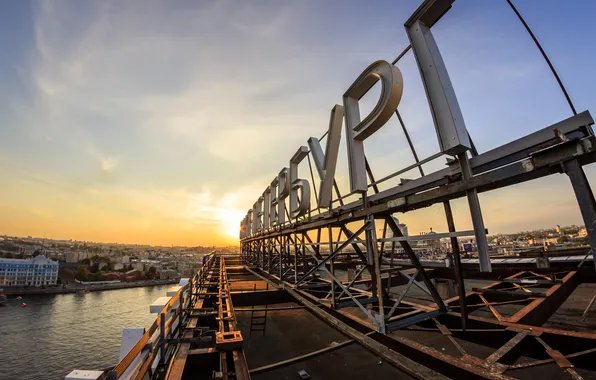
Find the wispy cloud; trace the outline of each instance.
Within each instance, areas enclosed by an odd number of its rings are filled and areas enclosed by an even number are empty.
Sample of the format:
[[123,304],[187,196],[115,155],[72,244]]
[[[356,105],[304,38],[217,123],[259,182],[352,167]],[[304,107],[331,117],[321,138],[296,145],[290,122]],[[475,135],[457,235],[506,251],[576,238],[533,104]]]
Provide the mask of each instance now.
[[118,166],[119,162],[119,157],[101,157],[100,160],[101,166],[101,170],[107,173],[114,171],[114,169]]
[[[408,43],[401,22],[420,2],[416,0],[388,4],[381,1],[338,5],[320,2],[290,2],[184,1],[172,3],[154,0],[84,2],[69,0],[33,2],[33,46],[23,43],[28,60],[20,66],[21,95],[0,94],[10,101],[10,116],[2,115],[2,125],[14,126],[0,144],[0,170],[19,178],[19,186],[10,185],[5,201],[19,205],[31,215],[53,216],[55,225],[103,236],[130,232],[136,241],[175,235],[178,241],[217,241],[222,233],[237,227],[239,219],[295,151],[309,136],[320,136],[327,127],[329,111],[365,66],[377,59],[391,59]],[[459,21],[456,8],[435,28],[467,121],[477,146],[484,148],[534,130],[518,131],[520,125],[541,125],[545,120],[559,121],[550,108],[528,123],[532,98],[529,90],[542,91],[534,82],[541,79],[518,48],[511,38],[495,37],[485,24],[500,24],[501,18],[480,22],[473,4],[468,23]],[[405,93],[399,108],[421,157],[437,152],[432,120],[411,52],[399,64],[405,76]],[[367,156],[378,176],[408,165],[413,159],[395,119],[366,143]],[[508,101],[517,112],[509,120],[492,96],[509,97],[503,86],[514,83],[528,92],[515,93],[522,101]],[[337,176],[343,192],[347,186],[347,161],[343,142]],[[29,216],[29,227],[38,221]],[[506,59],[492,60],[501,53]]]

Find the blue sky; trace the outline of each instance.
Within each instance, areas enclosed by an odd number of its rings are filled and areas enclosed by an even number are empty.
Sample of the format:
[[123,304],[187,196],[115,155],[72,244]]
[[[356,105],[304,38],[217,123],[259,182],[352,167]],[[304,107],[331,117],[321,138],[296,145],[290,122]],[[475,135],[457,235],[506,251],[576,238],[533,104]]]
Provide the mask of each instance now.
[[[365,67],[377,59],[391,60],[408,44],[403,24],[420,1],[323,2],[311,1],[170,1],[84,2],[74,1],[1,1],[0,5],[0,174],[4,180],[0,200],[0,233],[159,244],[217,244],[234,241],[230,237],[245,212],[300,145],[326,130],[330,110]],[[449,70],[468,129],[481,152],[571,116],[571,112],[539,53],[505,1],[458,0],[433,31]],[[566,85],[578,111],[594,111],[596,76],[593,71],[596,4],[588,1],[519,1],[515,3],[542,43]],[[480,196],[490,232],[504,232],[582,222],[567,177],[560,175]],[[404,96],[399,107],[421,158],[438,151],[434,128],[411,52],[398,64],[404,75]],[[395,119],[366,142],[366,152],[378,177],[410,164],[412,159]],[[445,229],[440,208],[430,208],[400,216],[413,232]],[[459,230],[471,226],[464,199],[454,203]],[[341,186],[348,187],[344,144],[337,173]],[[429,164],[427,172],[441,167],[445,160]],[[519,214],[520,208],[536,212]]]

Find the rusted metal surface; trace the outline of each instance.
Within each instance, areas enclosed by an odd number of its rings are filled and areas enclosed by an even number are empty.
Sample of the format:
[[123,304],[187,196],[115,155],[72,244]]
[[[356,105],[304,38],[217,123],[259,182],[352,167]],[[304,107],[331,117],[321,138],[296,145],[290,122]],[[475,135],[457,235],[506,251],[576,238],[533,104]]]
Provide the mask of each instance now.
[[363,346],[378,355],[386,361],[413,376],[420,379],[446,379],[446,377],[392,350],[359,332],[351,327],[330,315],[305,298],[295,290],[287,289],[290,294],[315,314],[346,335],[357,341]]
[[[166,379],[181,379],[185,368],[187,359],[190,353],[190,343],[181,343],[178,347],[169,365],[168,370],[166,375]],[[187,327],[187,331],[184,332],[182,336],[185,338],[192,338],[194,334],[192,330],[195,328],[198,320],[198,318],[194,317],[189,320]],[[200,309],[202,305],[202,300],[199,300],[199,303],[194,308]]]
[[[487,307],[498,321],[541,326],[560,307],[567,298],[577,287],[581,281],[579,274],[575,271],[565,272],[563,277],[555,281],[548,281],[545,277],[539,276],[545,281],[540,283],[533,283],[524,279],[530,276],[537,277],[533,271],[521,271],[508,277],[502,281],[495,282],[479,289],[474,288],[471,292],[466,293],[468,312],[473,311],[483,306]],[[523,304],[522,308],[509,316],[502,315],[498,310],[501,305]],[[445,301],[452,309],[457,308],[458,297],[453,297]],[[520,283],[511,283],[515,280]]]
[[[447,168],[426,175],[421,166],[424,158],[377,181],[364,153],[363,140],[374,133],[396,114],[406,135],[407,128],[396,110],[403,88],[399,69],[381,60],[369,66],[344,95],[344,106],[337,105],[332,111],[325,154],[317,138],[310,138],[290,160],[290,169],[282,169],[242,220],[240,228],[241,252],[245,261],[261,269],[287,286],[304,290],[336,310],[357,306],[377,331],[382,333],[421,322],[435,314],[406,311],[400,314],[403,298],[394,298],[390,284],[397,271],[393,264],[395,248],[398,244],[409,259],[402,266],[415,267],[423,288],[441,312],[447,312],[446,307],[410,242],[430,237],[404,236],[392,214],[396,212],[406,212],[441,203],[445,206],[449,232],[434,235],[453,239],[454,276],[459,282],[461,326],[466,329],[467,297],[463,294],[465,273],[458,255],[457,236],[475,235],[480,272],[490,272],[492,267],[478,193],[559,173],[566,167],[587,226],[591,214],[582,211],[589,202],[587,183],[576,181],[584,164],[596,161],[596,138],[589,127],[594,123],[589,111],[583,112],[487,152],[479,153],[469,138],[448,74],[430,28],[450,7],[451,0],[425,0],[406,23],[406,29],[429,102],[444,105],[438,108],[430,107],[441,149],[433,159],[445,155],[452,156]],[[548,284],[552,278],[531,274],[540,278],[531,285],[524,279],[508,279],[498,289],[488,288],[477,291],[476,299],[483,302],[498,320],[538,324],[573,290],[575,275],[567,279],[569,286],[553,285],[552,291],[543,296],[529,287]],[[351,189],[343,196],[334,179],[342,120],[345,116]],[[298,163],[312,154],[321,182],[316,205],[310,203],[310,187],[307,180],[298,178]],[[361,124],[359,113],[354,111],[360,98],[369,91],[372,78],[383,81],[381,100]],[[467,197],[474,231],[456,231],[448,200]],[[511,296],[530,299],[531,303],[512,318],[501,312],[495,303]],[[384,190],[378,184],[417,167],[422,176]],[[361,265],[355,278],[346,281],[336,272],[340,265],[349,268]],[[383,223],[383,238],[377,238],[377,225]],[[596,243],[596,230],[588,229],[591,241]],[[290,209],[286,209],[286,197],[291,201]],[[367,275],[365,284],[357,279]],[[410,144],[413,155],[417,157],[414,146]],[[297,189],[305,191],[298,197]]]
[[394,333],[391,333],[387,336],[400,344],[418,352],[424,355],[429,361],[433,358],[442,362],[479,377],[490,379],[514,379],[499,372],[490,372],[479,364],[483,361],[470,355],[466,355],[461,358],[457,358],[437,350],[433,348],[419,343],[413,340],[405,338]]
[[559,367],[564,368],[568,368],[573,367],[573,366],[565,356],[561,354],[561,352],[557,350],[547,350],[547,353],[552,357]]
[[249,372],[252,374],[256,374],[268,371],[287,365],[302,361],[321,354],[336,350],[345,346],[351,344],[356,340],[350,339],[331,346],[326,347],[312,352],[288,359],[278,362],[256,368],[251,369]]
[[570,272],[562,278],[561,283],[554,284],[547,290],[544,298],[538,298],[511,317],[507,321],[524,324],[541,325],[557,310],[569,295],[573,292],[580,282],[578,272]]
[[[433,319],[436,333],[446,339],[443,344],[451,345],[457,354],[445,352],[401,335],[399,331],[386,335],[397,345],[393,345],[380,335],[374,335],[371,339],[434,370],[450,377],[470,376],[495,379],[503,379],[512,378],[512,371],[536,369],[540,371],[540,366],[555,362],[553,355],[558,358],[561,370],[572,376],[578,372],[572,367],[567,367],[567,362],[573,365],[570,361],[581,359],[585,364],[585,358],[596,355],[596,334],[561,330],[475,316],[471,314],[467,332],[453,326],[458,326],[459,313],[451,312],[445,317],[437,317]],[[318,298],[304,291],[299,291],[300,295],[316,309],[315,313],[332,324],[336,323],[326,307],[314,306]],[[476,356],[473,350],[469,352],[461,342],[470,339],[495,348],[486,356]],[[535,338],[546,339],[557,344],[541,352],[526,351],[526,340]],[[371,324],[345,310],[337,310],[339,314],[346,317],[353,324],[371,328]],[[523,354],[533,356],[549,355],[549,359],[539,359],[515,365],[515,358]],[[247,269],[272,285],[279,286],[279,279]],[[478,331],[486,331],[486,335],[478,341],[473,336]],[[502,340],[502,334],[509,334],[510,338],[497,345],[492,344]],[[510,304],[509,300],[491,304],[495,307]],[[504,280],[491,284],[495,289],[504,284]],[[563,281],[554,285],[564,285],[567,279],[574,278],[565,276]],[[575,345],[590,348],[572,350]],[[469,296],[478,296],[477,292],[469,292]],[[558,355],[557,352],[571,352],[566,355]],[[433,329],[421,328],[421,331],[433,331]],[[428,326],[428,322],[421,322],[424,326]],[[484,325],[484,330],[477,328]],[[289,292],[297,292],[290,288]],[[446,318],[453,315],[453,319]],[[483,303],[478,305],[487,306]]]
[[[132,371],[132,378],[138,379],[153,378],[157,373],[164,372],[163,379],[178,380],[185,378],[189,365],[205,356],[217,353],[220,359],[213,371],[221,374],[221,379],[236,380],[249,380],[250,376],[242,348],[243,339],[236,323],[227,272],[225,255],[211,255],[198,273],[170,299],[152,326],[108,376],[115,379],[119,378],[127,371]],[[232,268],[235,272],[242,271],[237,259],[232,258]],[[133,369],[131,364],[140,357],[142,362]],[[157,364],[157,371],[150,373],[149,368]],[[212,360],[205,362],[214,365]]]

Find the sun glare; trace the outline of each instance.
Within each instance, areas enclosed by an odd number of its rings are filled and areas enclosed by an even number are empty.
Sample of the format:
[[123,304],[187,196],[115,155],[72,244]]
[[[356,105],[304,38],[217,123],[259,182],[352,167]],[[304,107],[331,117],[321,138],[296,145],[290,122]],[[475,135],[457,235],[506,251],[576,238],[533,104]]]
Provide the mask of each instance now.
[[239,221],[235,220],[236,221],[226,221],[225,226],[225,232],[228,237],[233,238],[238,238],[239,236]]
[[226,210],[221,213],[219,218],[223,227],[223,231],[227,237],[237,240],[239,238],[240,222],[243,216],[243,212],[238,210]]

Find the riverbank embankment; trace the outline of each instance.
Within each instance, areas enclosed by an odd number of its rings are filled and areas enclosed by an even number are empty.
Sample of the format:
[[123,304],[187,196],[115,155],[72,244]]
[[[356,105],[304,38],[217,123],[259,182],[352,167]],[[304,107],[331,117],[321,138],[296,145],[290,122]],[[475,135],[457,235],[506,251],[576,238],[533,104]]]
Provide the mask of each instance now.
[[131,288],[155,286],[162,285],[176,284],[180,281],[177,279],[169,279],[167,280],[149,280],[133,282],[125,282],[110,284],[93,285],[91,284],[84,285],[78,284],[69,284],[66,288],[60,287],[55,287],[43,289],[41,288],[31,288],[27,289],[21,288],[5,287],[0,290],[0,293],[10,296],[37,295],[58,294],[64,294],[75,293],[87,290],[90,292],[111,290]]

